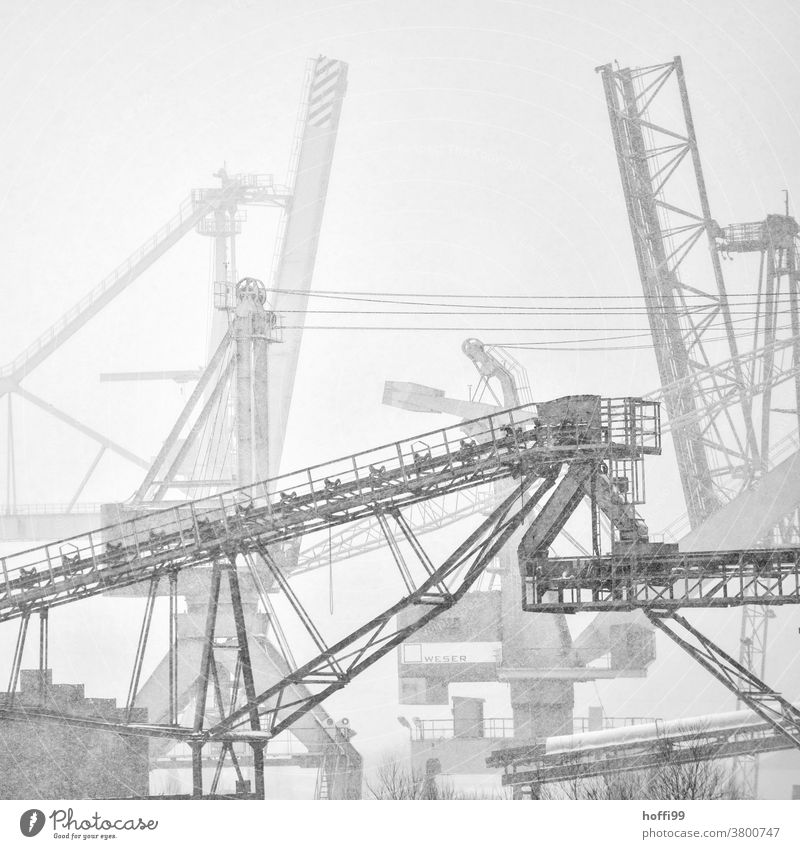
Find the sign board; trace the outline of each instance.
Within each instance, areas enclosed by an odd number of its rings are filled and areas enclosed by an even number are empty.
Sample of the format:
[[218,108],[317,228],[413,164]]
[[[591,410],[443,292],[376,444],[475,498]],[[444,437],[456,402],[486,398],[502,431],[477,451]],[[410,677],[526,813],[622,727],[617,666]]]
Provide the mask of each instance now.
[[401,647],[401,664],[455,664],[500,663],[502,658],[501,642],[441,642],[419,643],[404,643]]

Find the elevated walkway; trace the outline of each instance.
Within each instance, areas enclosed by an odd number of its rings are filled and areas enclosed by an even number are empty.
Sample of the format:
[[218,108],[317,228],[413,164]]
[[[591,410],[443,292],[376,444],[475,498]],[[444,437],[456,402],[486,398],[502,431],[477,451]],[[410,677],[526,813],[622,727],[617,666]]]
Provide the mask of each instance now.
[[746,604],[775,605],[800,603],[800,547],[762,548],[698,552],[680,552],[675,544],[646,543],[633,546],[624,551],[600,557],[550,558],[541,553],[526,562],[524,609],[533,612],[562,612],[615,611],[641,609],[672,610],[695,607],[728,607]]
[[543,425],[538,413],[548,405],[531,404],[474,420],[473,437],[463,440],[460,425],[444,428],[217,495],[184,504],[0,559],[0,622],[152,578],[159,574],[207,563],[255,545],[266,546],[379,513],[389,512],[448,493],[501,479],[530,474],[559,464],[660,452],[657,405],[637,399],[601,399],[595,396],[580,396],[591,408],[591,416]]

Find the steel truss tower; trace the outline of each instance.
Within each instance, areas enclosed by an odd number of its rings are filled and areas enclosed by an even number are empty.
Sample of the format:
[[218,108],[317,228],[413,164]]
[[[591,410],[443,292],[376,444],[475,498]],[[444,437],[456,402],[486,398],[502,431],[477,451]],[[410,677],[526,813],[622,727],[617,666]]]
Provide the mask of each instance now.
[[[768,216],[762,221],[721,227],[711,214],[681,59],[677,56],[671,62],[636,69],[601,66],[601,73],[632,236],[661,382],[660,396],[666,407],[691,529],[681,547],[697,550],[791,543],[798,540],[800,493],[786,491],[792,479],[800,411],[800,315],[798,305],[797,223],[788,213]],[[766,608],[744,608],[740,660],[763,678],[768,620]],[[726,288],[722,261],[743,254],[755,254],[759,262],[742,291]],[[756,792],[757,769],[749,770],[749,790]]]
[[[11,393],[38,405],[100,444],[98,453],[62,515],[46,510],[40,515],[17,510],[15,476],[9,473],[2,529],[14,537],[44,539],[67,535],[99,523],[92,514],[80,515],[72,511],[105,452],[113,451],[147,471],[132,501],[102,506],[106,521],[156,511],[164,501],[193,498],[271,477],[279,466],[326,199],[347,78],[347,64],[321,55],[308,63],[286,185],[276,185],[271,175],[215,173],[220,187],[193,190],[178,215],[15,360],[0,370],[0,396],[8,392],[8,471],[15,471]],[[20,383],[26,376],[192,229],[213,239],[214,307],[207,364],[188,400],[152,465],[28,392]],[[156,595],[170,596],[170,642],[176,656],[165,657],[150,679],[136,682],[135,696],[156,719],[175,716],[191,696],[189,682],[177,678],[178,656],[195,657],[203,631],[196,618],[201,618],[213,575],[199,571],[192,576],[127,589],[126,594],[147,596],[150,610]],[[323,757],[321,782],[328,797],[351,793],[360,772],[360,757],[348,742],[353,731],[339,729],[320,708],[294,732],[310,751],[306,765],[313,765],[314,754]],[[273,206],[281,211],[270,290],[251,277],[237,282],[236,241],[249,206]],[[275,642],[273,622],[271,642],[266,638],[257,659],[273,677],[282,675],[288,660]],[[224,595],[218,606],[230,616],[222,617],[216,638],[236,642],[230,598]],[[254,615],[259,603],[257,589],[248,577],[239,583],[246,615]],[[293,543],[284,551],[272,552],[286,566],[286,557],[297,558],[297,544]],[[280,326],[278,310],[295,312],[287,329]],[[231,678],[235,672],[220,661],[217,675]],[[178,614],[178,595],[186,598],[187,614]],[[230,756],[238,770],[235,756],[223,746],[220,763]]]
[[[196,497],[270,478],[279,468],[317,250],[347,77],[346,64],[321,56],[309,63],[288,180],[290,197],[283,211],[275,253],[273,282],[269,290],[255,277],[235,281],[235,237],[239,228],[239,213],[235,206],[220,207],[206,229],[214,238],[216,312],[209,363],[137,492],[133,504],[124,505],[125,515],[150,512],[174,498]],[[352,730],[339,729],[320,708],[292,730],[309,751],[321,755],[319,790],[329,798],[352,795],[360,784],[361,758],[349,742]],[[245,605],[254,615],[261,601],[272,635],[262,637],[262,652],[256,655],[275,678],[284,673],[291,659],[274,641],[281,628],[266,596],[259,598],[258,582],[269,588],[272,578],[258,552],[253,555],[256,572],[240,584]],[[214,571],[199,569],[191,580],[182,580],[178,591],[185,597],[190,619],[200,617],[209,592],[214,586]],[[164,664],[142,688],[151,716],[165,716],[167,688],[160,681],[167,672]],[[230,602],[224,597],[216,602],[227,611],[216,633],[231,641],[237,640]],[[289,572],[296,561],[299,541],[270,551]],[[199,631],[190,622],[186,639],[181,641],[180,649],[191,657]],[[218,771],[229,753],[224,746],[219,750]],[[191,695],[185,685],[178,694],[182,705]],[[280,318],[283,310],[293,313],[286,328]],[[224,171],[218,174],[224,186],[229,179]]]

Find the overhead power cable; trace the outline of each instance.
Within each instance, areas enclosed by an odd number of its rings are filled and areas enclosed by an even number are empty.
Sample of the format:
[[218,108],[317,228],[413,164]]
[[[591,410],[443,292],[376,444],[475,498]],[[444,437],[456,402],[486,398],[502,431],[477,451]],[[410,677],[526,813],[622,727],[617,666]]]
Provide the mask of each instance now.
[[[367,297],[377,299],[392,297],[474,299],[564,300],[627,300],[636,301],[661,300],[658,296],[639,294],[616,294],[608,293],[600,295],[568,294],[564,295],[500,293],[490,291],[485,294],[454,292],[396,292],[357,290],[330,290],[306,292],[296,289],[281,289],[283,293],[301,295],[319,298],[354,297]],[[710,301],[714,300],[711,296],[686,292],[683,296],[686,300],[701,300]],[[757,301],[752,292],[745,293],[727,293],[727,300],[744,298]]]

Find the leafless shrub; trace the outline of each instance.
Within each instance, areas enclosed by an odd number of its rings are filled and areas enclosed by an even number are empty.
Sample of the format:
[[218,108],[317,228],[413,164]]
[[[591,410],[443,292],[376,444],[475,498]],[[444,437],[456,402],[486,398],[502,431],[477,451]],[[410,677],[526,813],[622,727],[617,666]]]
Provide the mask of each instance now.
[[401,757],[386,754],[380,762],[371,777],[365,781],[366,787],[372,798],[380,800],[395,800],[434,799],[439,798],[435,780],[427,776],[422,771],[408,766]]
[[492,790],[458,791],[447,778],[408,765],[408,759],[401,755],[385,755],[370,777],[365,780],[367,790],[371,798],[379,800],[484,800],[511,799],[511,794],[504,789]]

